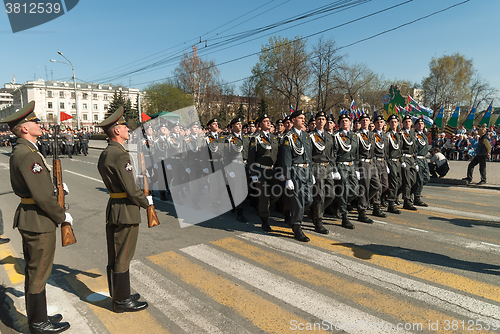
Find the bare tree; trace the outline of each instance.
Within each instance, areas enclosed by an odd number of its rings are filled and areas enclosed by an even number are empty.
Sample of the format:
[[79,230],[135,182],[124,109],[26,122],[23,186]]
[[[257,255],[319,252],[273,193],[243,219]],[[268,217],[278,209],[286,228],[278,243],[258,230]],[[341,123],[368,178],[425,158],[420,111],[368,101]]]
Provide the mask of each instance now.
[[348,108],[352,100],[359,100],[358,104],[361,102],[362,94],[368,92],[377,92],[383,90],[382,82],[379,77],[364,64],[358,64],[350,65],[344,62],[338,67],[335,79],[338,87],[345,97],[342,107]]

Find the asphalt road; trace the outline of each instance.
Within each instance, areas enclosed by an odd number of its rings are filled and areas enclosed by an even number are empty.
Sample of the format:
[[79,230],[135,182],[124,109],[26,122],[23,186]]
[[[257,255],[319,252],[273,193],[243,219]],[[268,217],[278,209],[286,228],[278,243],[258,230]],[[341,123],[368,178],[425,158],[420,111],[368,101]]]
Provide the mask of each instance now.
[[[105,272],[107,257],[105,249],[104,216],[108,195],[97,171],[98,150],[91,149],[89,155],[62,159],[64,181],[69,185],[70,193],[66,199],[73,217],[77,244],[63,248],[58,244],[53,272],[47,290],[49,313],[61,312],[72,327],[67,333],[283,333],[315,331],[361,333],[405,332],[389,330],[399,325],[408,332],[448,333],[483,332],[488,325],[491,332],[500,332],[500,217],[498,206],[500,191],[434,183],[425,187],[423,200],[430,205],[415,212],[403,211],[401,215],[391,215],[370,225],[355,222],[355,213],[350,214],[356,226],[354,230],[342,229],[338,220],[327,218],[326,225],[331,234],[325,236],[314,233],[311,221],[305,220],[305,232],[312,240],[306,244],[297,242],[279,214],[273,213],[274,233],[264,233],[260,228],[259,219],[252,208],[244,208],[249,224],[238,223],[230,212],[202,224],[181,228],[173,205],[154,199],[161,225],[150,229],[143,222],[131,271],[132,288],[150,302],[149,310],[133,314],[116,314],[110,311],[111,302],[105,295],[107,291]],[[12,217],[20,200],[11,192],[8,167],[9,148],[0,148],[0,206],[5,226],[5,234],[12,242],[0,246],[0,282],[4,287],[2,314],[1,333],[26,332],[22,269],[24,264],[19,233],[11,228]]]

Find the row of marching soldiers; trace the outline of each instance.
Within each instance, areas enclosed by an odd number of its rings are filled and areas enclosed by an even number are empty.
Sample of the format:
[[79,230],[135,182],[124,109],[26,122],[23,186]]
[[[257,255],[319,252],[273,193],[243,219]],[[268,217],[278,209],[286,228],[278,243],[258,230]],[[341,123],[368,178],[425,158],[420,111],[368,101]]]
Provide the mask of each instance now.
[[[187,198],[181,185],[223,169],[221,182],[208,182],[213,215],[221,215],[220,184],[226,185],[230,195],[233,190],[232,207],[238,221],[247,223],[240,200],[236,200],[234,190],[248,187],[249,197],[261,220],[263,231],[273,231],[269,220],[271,204],[276,203],[276,210],[284,214],[286,224],[292,228],[295,239],[305,242],[310,241],[301,228],[305,213],[311,218],[316,232],[327,235],[329,231],[323,224],[324,210],[333,205],[341,215],[342,228],[355,229],[347,214],[351,205],[357,206],[357,221],[369,224],[373,223],[367,212],[371,208],[374,217],[387,217],[380,203],[388,200],[388,213],[399,214],[398,197],[401,192],[404,200],[403,209],[416,210],[415,206],[427,206],[421,199],[423,186],[430,178],[426,157],[429,148],[423,120],[417,119],[413,127],[411,115],[404,118],[401,125],[398,116],[392,115],[385,121],[382,115],[373,120],[374,130],[370,131],[369,126],[372,121],[368,115],[364,114],[358,118],[362,128],[356,132],[352,131],[350,115],[340,114],[338,121],[338,130],[334,132],[326,131],[325,126],[329,118],[323,111],[315,115],[316,128],[309,132],[305,131],[305,116],[302,111],[296,111],[284,120],[292,127],[284,133],[273,134],[271,121],[266,114],[255,121],[260,131],[250,135],[243,135],[240,117],[230,121],[231,133],[220,135],[217,119],[208,121],[206,134],[201,128],[199,122],[189,124],[190,136],[179,137],[179,123],[161,124],[158,136],[154,136],[152,128],[147,128],[145,138],[142,142],[143,150],[147,150],[160,162],[149,166],[151,174],[159,176],[152,180],[158,183],[161,199],[165,200],[169,187],[175,205],[182,204]],[[198,196],[204,189],[191,189],[189,199],[193,208],[199,211]],[[226,168],[231,164],[239,165],[244,172],[239,174],[236,169]]]

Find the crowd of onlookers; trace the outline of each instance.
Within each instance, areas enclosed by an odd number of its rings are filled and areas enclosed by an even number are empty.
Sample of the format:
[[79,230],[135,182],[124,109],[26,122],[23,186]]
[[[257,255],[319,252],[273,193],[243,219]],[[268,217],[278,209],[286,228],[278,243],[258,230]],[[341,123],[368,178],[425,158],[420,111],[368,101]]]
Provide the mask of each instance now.
[[[463,125],[451,136],[444,133],[439,133],[436,126],[432,126],[431,130],[432,148],[439,148],[441,153],[449,160],[458,160],[469,161],[473,159],[475,155],[475,150],[477,149],[480,136],[477,128],[474,125],[471,130],[467,130]],[[492,147],[490,154],[490,161],[500,161],[500,141],[497,134],[498,130],[494,125],[487,129],[487,135]],[[487,128],[484,124],[483,128]]]

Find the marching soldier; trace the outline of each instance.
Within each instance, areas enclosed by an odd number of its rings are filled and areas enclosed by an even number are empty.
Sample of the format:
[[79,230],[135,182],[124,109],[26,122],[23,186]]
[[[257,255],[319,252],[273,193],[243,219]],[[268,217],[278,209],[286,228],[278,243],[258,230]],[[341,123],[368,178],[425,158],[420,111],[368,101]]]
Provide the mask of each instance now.
[[173,201],[177,205],[183,205],[181,198],[186,198],[183,188],[183,185],[186,181],[188,174],[186,169],[190,170],[184,166],[183,160],[185,156],[184,140],[180,133],[180,124],[176,121],[174,122],[170,122],[170,135],[168,138],[167,152],[166,154],[167,158],[165,162],[166,171],[171,187],[169,187]]
[[341,193],[339,197],[339,203],[342,220],[342,227],[349,229],[354,229],[354,225],[349,220],[347,215],[348,213],[347,207],[350,202],[358,198],[359,190],[359,178],[358,163],[359,159],[358,152],[358,141],[356,135],[350,130],[351,120],[347,114],[341,114],[338,119],[339,129],[334,135],[335,141],[334,158],[337,164],[338,174],[333,175],[335,180],[340,180],[341,189]]
[[263,115],[257,120],[257,124],[261,127],[261,131],[257,133],[250,139],[250,143],[248,155],[248,164],[251,176],[252,188],[256,189],[258,213],[262,223],[261,228],[269,233],[272,229],[269,223],[270,209],[270,204],[278,199],[276,196],[273,196],[272,188],[275,183],[275,172],[274,168],[277,160],[279,141],[277,137],[270,133],[271,123],[267,115]]
[[[360,190],[360,194],[358,204],[358,221],[364,222],[369,224],[374,223],[372,219],[366,216],[366,211],[371,201],[380,190],[381,188],[379,173],[374,161],[375,137],[373,133],[369,131],[370,119],[367,114],[362,114],[359,118],[359,120],[361,127],[357,134],[359,146],[359,154]],[[374,203],[374,215],[379,212],[376,211]],[[377,205],[378,208],[379,201]]]
[[64,222],[72,223],[73,219],[69,213],[65,213],[63,208],[58,204],[50,171],[44,158],[39,152],[34,144],[38,136],[42,135],[40,121],[34,113],[35,101],[31,102],[10,116],[0,121],[0,123],[8,123],[11,130],[17,138],[17,143],[10,157],[10,178],[13,191],[21,200],[14,217],[14,228],[18,228],[22,238],[23,253],[26,264],[25,271],[25,292],[26,310],[30,333],[59,333],[67,330],[71,325],[67,322],[60,322],[63,315],[47,316],[46,289],[46,282],[51,273],[53,264],[56,245],[55,228]]
[[304,213],[313,202],[312,194],[313,178],[311,165],[312,159],[312,154],[311,141],[309,135],[301,129],[304,127],[305,117],[301,110],[296,110],[290,117],[293,127],[285,136],[283,144],[283,163],[286,193],[290,196],[290,211],[292,214],[290,222],[296,240],[306,242],[310,240],[303,232],[301,226]]
[[109,138],[109,143],[107,147],[101,154],[98,161],[98,170],[110,195],[106,210],[106,232],[108,259],[107,271],[109,291],[113,301],[113,311],[118,312],[133,312],[143,310],[148,307],[148,303],[137,301],[141,297],[137,294],[131,296],[130,287],[129,266],[135,251],[138,237],[140,219],[140,207],[147,209],[149,205],[153,205],[152,196],[145,196],[135,182],[133,165],[129,154],[124,145],[129,136],[129,131],[126,120],[122,117],[125,110],[121,107],[97,126],[102,127]]
[[210,171],[205,167],[203,171],[207,174],[211,172],[209,176],[210,192],[212,211],[216,216],[222,214],[219,208],[221,204],[220,201],[223,190],[221,186],[225,185],[225,181],[220,177],[221,173],[215,173],[218,171],[223,171],[224,165],[223,160],[225,136],[218,134],[218,122],[215,118],[208,121],[207,125],[208,131],[205,137],[207,147],[208,147]]
[[283,119],[278,119],[276,122],[276,134],[279,140],[280,140],[284,137],[285,131],[285,129]]
[[201,151],[204,149],[203,145],[204,138],[200,136],[200,124],[197,120],[188,125],[191,133],[187,136],[184,139],[186,149],[187,169],[186,167],[191,183],[190,194],[193,209],[197,210],[201,210],[199,203],[199,197],[203,191],[201,184],[198,180],[203,176],[202,166],[202,162],[208,159],[203,159],[203,155],[207,155],[207,151]]
[[428,164],[426,158],[429,148],[428,139],[426,135],[423,131],[425,127],[424,119],[418,118],[414,124],[416,140],[415,143],[415,157],[417,174],[416,176],[416,180],[413,191],[414,195],[414,205],[419,206],[427,207],[428,205],[421,200],[421,194],[424,186],[430,179],[430,173]]
[[396,214],[400,214],[400,211],[396,208],[396,203],[398,196],[398,192],[401,186],[401,166],[400,162],[401,156],[401,138],[398,132],[399,119],[397,115],[392,115],[388,117],[387,122],[390,130],[387,133],[387,165],[389,169],[388,174],[389,187],[388,206],[388,212]]
[[[228,176],[227,181],[230,189],[245,189],[248,187],[247,182],[245,168],[248,158],[248,151],[250,138],[246,135],[242,135],[242,127],[241,118],[237,117],[232,120],[229,125],[231,129],[231,134],[226,137],[225,146],[225,152],[224,159]],[[235,207],[236,213],[237,221],[245,223],[248,221],[243,214],[242,202]],[[237,164],[236,168],[231,167],[232,163]]]
[[85,128],[83,128],[82,131],[79,136],[79,139],[82,152],[86,157],[88,153],[88,148],[90,137],[89,133],[87,133]]
[[74,147],[74,143],[75,139],[74,135],[71,129],[68,129],[66,133],[63,138],[64,138],[65,145],[67,152],[69,158],[72,158],[73,151]]
[[48,154],[49,148],[49,135],[46,130],[47,129],[42,128],[42,135],[39,139],[40,143],[40,150],[43,156],[46,158]]
[[255,135],[257,128],[256,130],[256,126],[255,121],[251,120],[249,120],[248,125],[248,135],[251,136]]
[[313,223],[315,227],[315,231],[322,234],[327,234],[330,232],[324,226],[322,222],[324,210],[332,203],[335,198],[333,174],[336,170],[335,161],[333,155],[334,146],[333,137],[326,133],[325,126],[327,121],[326,114],[321,111],[316,114],[315,119],[316,128],[310,132],[310,136],[312,143],[312,171],[316,182],[313,186],[313,203],[311,209]]
[[155,140],[155,147],[154,149],[155,157],[154,161],[159,161],[152,166],[155,168],[155,174],[158,188],[160,195],[160,200],[167,201],[166,194],[168,189],[168,179],[166,173],[165,160],[167,156],[168,145],[168,141],[170,133],[166,124],[162,122],[159,129],[159,136]]
[[378,116],[374,121],[375,128],[373,132],[374,140],[374,165],[377,169],[380,182],[380,187],[373,198],[373,216],[385,218],[386,214],[381,211],[381,203],[382,195],[388,190],[389,186],[388,177],[387,156],[386,145],[387,141],[387,137],[383,129],[385,122],[383,116]]
[[415,184],[417,171],[414,158],[416,137],[414,132],[411,130],[412,122],[412,118],[410,115],[406,115],[403,120],[403,128],[401,131],[401,151],[402,155],[401,158],[402,185],[401,190],[403,194],[404,203],[403,208],[409,210],[418,210],[413,205],[411,193],[412,188]]

